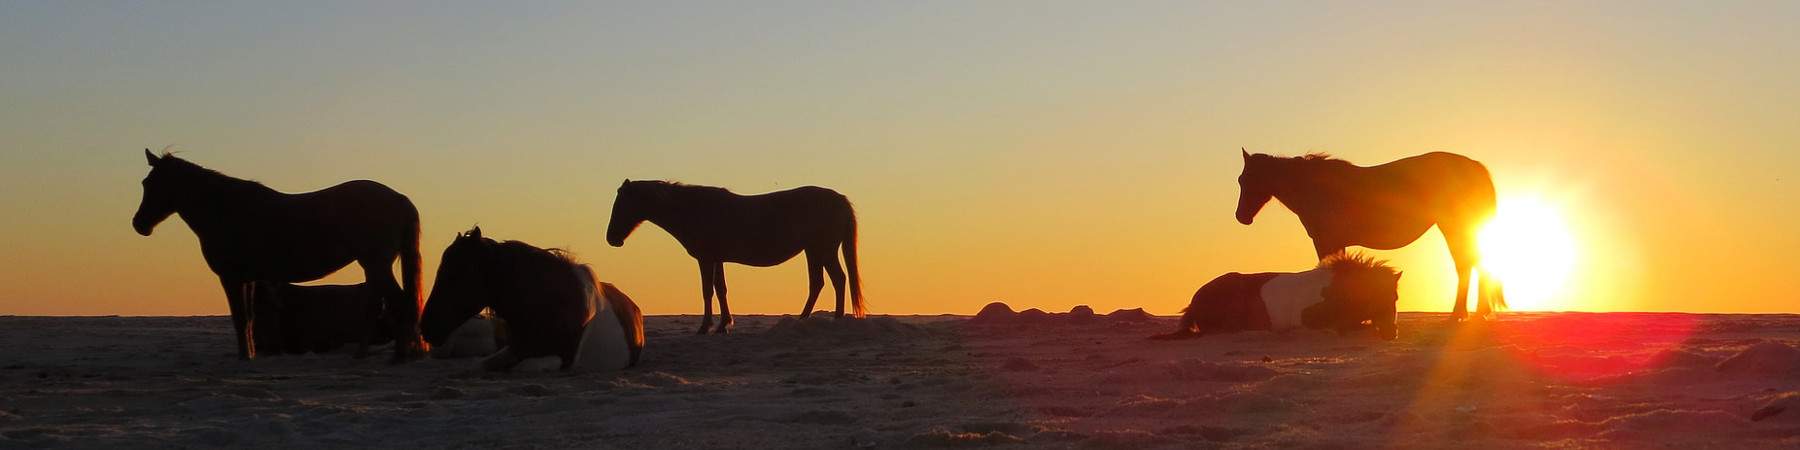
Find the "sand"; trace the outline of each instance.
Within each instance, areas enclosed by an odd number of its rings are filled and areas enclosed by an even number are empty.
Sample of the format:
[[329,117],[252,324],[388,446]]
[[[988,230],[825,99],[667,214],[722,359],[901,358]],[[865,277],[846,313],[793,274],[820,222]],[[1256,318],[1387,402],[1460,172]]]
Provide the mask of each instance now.
[[1127,312],[1114,315],[1042,313],[1020,318],[1009,310],[987,316],[875,317],[860,322],[739,315],[735,335],[693,336],[696,316],[647,317],[649,341],[641,366],[621,372],[575,374],[537,370],[491,373],[476,370],[476,358],[429,360],[401,365],[337,354],[271,357],[244,363],[233,358],[228,319],[220,317],[146,318],[62,318],[0,317],[0,447],[306,447],[327,446],[675,448],[1059,448],[1474,447],[1739,448],[1800,446],[1800,315],[1510,314],[1493,323],[1452,325],[1440,314],[1402,314],[1400,339],[1390,342],[1305,331],[1282,334],[1251,332],[1180,341],[1148,341],[1144,337],[1173,329],[1174,319]]

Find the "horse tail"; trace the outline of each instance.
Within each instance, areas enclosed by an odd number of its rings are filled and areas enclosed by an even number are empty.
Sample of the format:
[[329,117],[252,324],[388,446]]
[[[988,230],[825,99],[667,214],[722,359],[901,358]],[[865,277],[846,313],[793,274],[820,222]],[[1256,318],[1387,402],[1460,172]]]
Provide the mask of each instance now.
[[613,284],[602,282],[600,286],[602,290],[601,294],[608,303],[625,332],[629,353],[629,362],[627,367],[633,367],[638,363],[646,341],[644,332],[643,317],[640,309],[637,304]]
[[[1489,170],[1481,162],[1471,160],[1478,176],[1477,194],[1481,196],[1479,200],[1480,214],[1479,223],[1487,224],[1497,215],[1497,191],[1493,183]],[[1507,308],[1504,293],[1503,285],[1499,279],[1489,280],[1490,271],[1486,270],[1485,255],[1481,255],[1481,245],[1478,240],[1474,248],[1477,255],[1477,267],[1481,268],[1481,276],[1478,287],[1478,302],[1484,296],[1489,298],[1492,302],[1492,306],[1498,310]]]
[[858,318],[865,317],[866,313],[865,299],[862,291],[857,252],[857,223],[854,210],[846,200],[846,209],[848,213],[848,219],[846,223],[846,234],[842,244],[854,314]]
[[[409,311],[411,315],[402,321],[411,328],[405,331],[406,335],[394,336],[394,340],[399,343],[416,342],[423,344],[423,339],[420,340],[418,327],[424,303],[422,276],[422,257],[420,249],[420,240],[421,234],[420,221],[415,210],[402,238],[400,252],[401,280],[403,293],[412,300],[413,309]],[[390,314],[399,314],[399,311],[389,311]]]

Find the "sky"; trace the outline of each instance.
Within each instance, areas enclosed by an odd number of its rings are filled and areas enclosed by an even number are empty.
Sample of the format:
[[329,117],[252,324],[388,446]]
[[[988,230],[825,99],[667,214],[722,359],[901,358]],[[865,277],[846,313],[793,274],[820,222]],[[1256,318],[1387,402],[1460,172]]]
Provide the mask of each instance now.
[[[697,266],[668,234],[647,225],[616,249],[602,238],[615,190],[623,179],[668,179],[758,193],[809,185],[830,186],[854,200],[860,220],[862,269],[873,313],[970,314],[991,300],[1055,311],[1082,304],[1174,314],[1200,285],[1224,272],[1304,271],[1315,263],[1310,244],[1293,213],[1272,203],[1251,227],[1233,220],[1241,149],[1283,155],[1323,151],[1365,166],[1430,151],[1455,151],[1487,164],[1503,199],[1532,199],[1558,210],[1576,247],[1566,284],[1528,309],[1599,311],[1800,312],[1800,283],[1793,262],[1800,247],[1800,50],[1800,2],[648,2],[644,3],[446,2],[0,2],[0,269],[0,315],[225,315],[221,286],[203,263],[193,233],[176,217],[142,238],[129,227],[147,170],[141,150],[171,148],[190,161],[292,193],[355,179],[375,179],[407,194],[422,212],[427,283],[453,234],[478,223],[487,236],[570,249],[655,315],[699,312]],[[1456,281],[1441,237],[1433,230],[1406,249],[1376,252],[1402,269],[1401,310],[1448,311]],[[807,291],[802,261],[771,268],[726,267],[734,313],[797,314]],[[360,280],[352,267],[323,282]]]

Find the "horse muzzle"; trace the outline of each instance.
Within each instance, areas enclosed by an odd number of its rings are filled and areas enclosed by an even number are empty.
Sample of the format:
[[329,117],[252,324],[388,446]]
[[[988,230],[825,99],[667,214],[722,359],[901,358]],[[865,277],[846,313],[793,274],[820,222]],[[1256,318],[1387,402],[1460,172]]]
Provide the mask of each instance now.
[[132,226],[135,231],[142,236],[150,236],[154,230],[154,225],[144,223],[142,220],[134,218]]

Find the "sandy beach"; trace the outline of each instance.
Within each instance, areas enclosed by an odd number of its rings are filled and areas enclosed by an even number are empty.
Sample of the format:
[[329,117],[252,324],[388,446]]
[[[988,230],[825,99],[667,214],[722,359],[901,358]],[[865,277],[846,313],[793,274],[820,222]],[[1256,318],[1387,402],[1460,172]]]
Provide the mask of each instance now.
[[903,448],[942,447],[1091,448],[1442,447],[1768,448],[1800,444],[1800,315],[1742,315],[1510,313],[1493,323],[1452,325],[1440,314],[1403,313],[1400,340],[1388,342],[1316,332],[1249,332],[1167,343],[1144,338],[1173,328],[1174,319],[1126,313],[1111,315],[873,317],[859,322],[740,315],[735,335],[691,336],[697,316],[648,317],[649,343],[642,366],[622,372],[573,374],[527,368],[508,373],[480,373],[473,359],[428,360],[395,366],[378,357],[357,360],[344,353],[237,360],[231,354],[228,318],[221,317],[0,317],[0,447],[298,447],[331,446],[671,448]]

